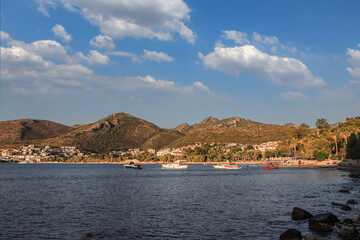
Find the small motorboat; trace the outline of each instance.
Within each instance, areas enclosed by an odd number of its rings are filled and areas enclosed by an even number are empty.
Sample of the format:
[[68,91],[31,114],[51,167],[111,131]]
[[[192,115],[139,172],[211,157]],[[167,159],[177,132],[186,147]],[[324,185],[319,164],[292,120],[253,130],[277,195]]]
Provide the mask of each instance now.
[[130,164],[124,164],[124,168],[127,169],[139,169],[137,170],[142,169],[142,165],[138,164],[136,164],[132,161],[130,162],[128,163]]
[[278,169],[279,167],[275,165],[265,165],[267,166],[262,166],[263,169]]
[[213,165],[214,168],[219,169],[241,169],[242,167],[237,165],[223,164],[219,164],[217,165]]
[[181,160],[177,160],[179,161],[175,161],[174,163],[162,164],[162,168],[165,169],[187,169],[188,165],[183,164],[179,164],[181,163]]

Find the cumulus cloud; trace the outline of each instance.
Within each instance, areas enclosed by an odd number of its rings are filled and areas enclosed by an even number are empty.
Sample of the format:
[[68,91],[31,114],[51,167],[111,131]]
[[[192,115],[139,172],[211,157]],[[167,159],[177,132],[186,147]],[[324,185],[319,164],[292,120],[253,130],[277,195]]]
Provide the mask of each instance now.
[[173,58],[163,52],[149,51],[151,50],[144,49],[142,55],[138,55],[133,53],[121,51],[115,51],[109,52],[106,54],[112,55],[126,57],[131,57],[134,63],[140,63],[146,60],[154,61],[159,63],[162,62],[172,62],[173,60]]
[[64,46],[57,42],[53,40],[41,40],[35,41],[29,44],[25,43],[21,41],[12,40],[8,42],[8,45],[21,48],[25,50],[41,57],[45,59],[53,60],[57,60],[69,64],[78,64],[82,62],[86,62],[91,65],[100,64],[104,65],[109,63],[110,61],[109,57],[95,50],[90,50],[87,56],[80,52],[77,52],[71,56],[68,53]]
[[164,52],[160,52],[152,51],[144,49],[144,53],[142,57],[143,59],[147,59],[151,61],[160,62],[172,62],[173,60],[173,58],[169,56],[165,53]]
[[7,33],[3,31],[0,31],[0,39],[6,41],[12,40],[11,36]]
[[307,96],[304,94],[300,92],[297,92],[289,91],[285,93],[281,93],[281,95],[284,99],[294,101],[301,101],[307,99]]
[[100,35],[97,36],[90,40],[90,45],[93,47],[101,49],[112,50],[115,48],[115,45],[112,38],[108,36]]
[[1,47],[1,76],[6,85],[8,85],[10,89],[15,90],[24,89],[20,92],[28,92],[47,93],[56,92],[57,87],[67,88],[68,87],[83,87],[85,86],[84,82],[95,75],[90,69],[89,69],[81,65],[57,65],[50,61],[44,59],[39,55],[20,47],[12,46],[14,47],[5,48]]
[[62,0],[57,2],[61,3],[68,9],[72,11],[77,11],[83,16],[92,24],[100,27],[102,33],[113,38],[122,38],[126,37],[145,38],[152,39],[156,38],[160,40],[167,41],[172,40],[175,33],[178,33],[180,37],[193,45],[196,41],[196,34],[184,23],[190,20],[190,10],[186,3],[182,0],[174,0],[170,1],[162,0],[134,0],[130,1],[126,0],[105,0],[101,1],[95,0]]
[[296,59],[269,55],[259,50],[254,45],[243,45],[245,46],[225,47],[215,47],[214,51],[205,56],[199,52],[199,56],[205,67],[221,71],[237,76],[242,72],[260,75],[264,78],[274,83],[281,84],[293,85],[300,88],[311,87],[316,87],[325,85],[325,82],[320,78],[316,78],[302,62]]
[[72,40],[72,36],[68,34],[64,27],[62,25],[56,24],[51,30],[53,31],[55,35],[63,40],[63,41],[68,43],[69,42]]
[[278,44],[279,42],[278,38],[274,36],[266,36],[256,32],[253,32],[253,39],[257,42],[265,44]]
[[37,4],[38,4],[38,8],[37,8],[39,12],[40,12],[44,15],[48,17],[50,17],[50,15],[47,9],[49,8],[53,8],[57,7],[57,2],[53,0],[36,0]]
[[[194,95],[200,94],[204,95],[214,95],[207,86],[200,82],[195,82],[191,85],[186,86],[182,86],[172,81],[157,79],[149,75],[144,77],[136,76],[109,77],[96,74],[90,69],[82,65],[73,63],[63,64],[57,64],[49,60],[44,59],[40,54],[25,44],[22,46],[1,47],[1,60],[0,73],[2,77],[3,88],[4,87],[18,94],[49,94],[69,92],[108,92],[116,90],[125,94],[146,91],[161,91],[165,93],[169,92],[173,92],[177,94]],[[97,51],[92,50],[87,57],[78,53],[78,58],[87,58],[89,62],[93,61],[98,62],[104,61]]]
[[354,78],[359,79],[360,79],[360,50],[357,50],[349,48],[348,47],[346,55],[349,57],[348,60],[349,62],[352,66],[352,68],[350,67],[347,68],[347,70]]
[[250,43],[247,33],[231,30],[225,30],[221,32],[224,34],[221,36],[225,39],[233,40],[236,43],[241,45],[248,44]]

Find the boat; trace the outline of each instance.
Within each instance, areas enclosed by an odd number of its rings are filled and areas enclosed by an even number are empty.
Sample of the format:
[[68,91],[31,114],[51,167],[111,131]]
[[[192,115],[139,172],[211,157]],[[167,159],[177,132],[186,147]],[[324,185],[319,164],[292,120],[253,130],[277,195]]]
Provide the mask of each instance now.
[[263,169],[278,169],[279,167],[275,165],[265,165],[267,166],[262,166]]
[[138,164],[136,164],[132,161],[130,162],[128,163],[130,164],[124,164],[124,168],[127,169],[142,169],[142,165]]
[[175,161],[174,163],[162,164],[162,168],[165,169],[187,169],[188,165],[183,164],[179,164],[181,163],[181,160],[177,160],[179,161]]
[[241,169],[242,167],[237,165],[225,164],[220,164],[216,165],[213,165],[214,168],[219,169]]

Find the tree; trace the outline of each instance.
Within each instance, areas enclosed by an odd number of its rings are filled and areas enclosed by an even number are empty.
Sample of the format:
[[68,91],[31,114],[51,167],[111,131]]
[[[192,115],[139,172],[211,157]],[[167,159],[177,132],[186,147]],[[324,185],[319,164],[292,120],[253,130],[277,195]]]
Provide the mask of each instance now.
[[349,137],[347,146],[346,147],[347,154],[347,158],[352,159],[360,159],[360,133],[356,134],[352,133],[350,137]]
[[317,119],[316,123],[316,127],[319,129],[320,133],[322,133],[326,131],[326,130],[330,128],[330,126],[325,118],[320,118],[322,119]]
[[310,126],[304,123],[303,122],[300,126],[300,128],[307,129],[311,128],[310,127]]

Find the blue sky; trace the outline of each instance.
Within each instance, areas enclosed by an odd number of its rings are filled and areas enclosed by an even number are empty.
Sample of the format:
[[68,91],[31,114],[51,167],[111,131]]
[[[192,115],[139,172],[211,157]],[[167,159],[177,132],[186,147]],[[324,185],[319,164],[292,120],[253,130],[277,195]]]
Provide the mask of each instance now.
[[360,115],[360,27],[360,1],[266,1],[229,1],[135,0],[131,1],[119,0],[27,0],[21,1],[1,0],[1,54],[0,121],[25,118],[44,119],[69,125],[94,122],[115,112],[125,112],[152,122],[161,127],[172,128],[185,122],[192,124],[211,116],[222,119],[236,116],[261,122],[281,125],[290,122],[297,124],[306,123],[313,126],[317,118],[327,118],[329,123],[336,123],[346,118]]

